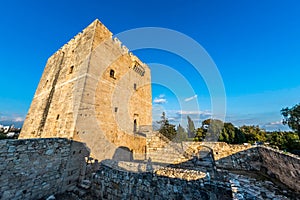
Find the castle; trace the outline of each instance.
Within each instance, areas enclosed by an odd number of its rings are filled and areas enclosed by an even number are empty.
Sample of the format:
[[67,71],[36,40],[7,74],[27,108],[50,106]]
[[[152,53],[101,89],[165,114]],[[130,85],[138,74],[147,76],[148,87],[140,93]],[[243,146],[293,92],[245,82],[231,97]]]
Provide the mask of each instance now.
[[139,133],[139,127],[152,127],[152,117],[151,76],[149,67],[132,54],[117,38],[113,38],[111,32],[98,20],[96,20],[49,58],[33,99],[19,138],[46,138],[61,137],[83,142],[90,148],[92,156],[100,160],[112,158],[116,149],[120,147],[124,147],[133,153],[134,159],[145,159],[146,141],[145,135]]
[[[220,142],[190,142],[174,143],[157,132],[151,130],[152,120],[151,105],[151,76],[149,68],[123,46],[99,20],[96,20],[49,58],[31,105],[18,140],[0,140],[0,199],[45,199],[50,196],[71,192],[85,199],[279,199],[298,199],[300,190],[300,158],[268,147],[245,145],[231,145]],[[91,162],[92,157],[102,162]],[[121,158],[116,156],[121,150]]]

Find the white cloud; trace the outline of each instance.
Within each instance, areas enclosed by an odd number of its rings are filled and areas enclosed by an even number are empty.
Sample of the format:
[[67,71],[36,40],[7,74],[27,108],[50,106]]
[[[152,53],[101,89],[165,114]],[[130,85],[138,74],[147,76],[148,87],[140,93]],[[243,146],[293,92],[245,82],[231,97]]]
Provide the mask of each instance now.
[[24,118],[22,117],[15,117],[15,118],[11,120],[15,122],[20,122],[24,121]]
[[153,101],[155,104],[163,104],[167,103],[167,101],[164,94],[160,94],[159,97],[155,97]]
[[187,111],[181,110],[176,112],[178,113],[176,114],[183,115],[199,115],[203,112],[201,111]]
[[195,96],[189,97],[184,99],[185,102],[188,102],[192,100],[197,98],[197,95],[193,95]]
[[282,121],[276,121],[274,122],[270,122],[269,125],[282,125]]
[[281,121],[274,121],[276,122],[271,122],[261,125],[261,129],[262,128],[268,131],[279,131],[277,130],[286,131],[291,131],[291,130],[287,125],[283,125]]
[[176,114],[181,115],[211,115],[211,112],[209,111],[199,111],[201,110],[197,111],[189,111],[181,110],[176,112],[178,113]]
[[25,116],[23,116],[19,114],[8,114],[0,116],[0,121],[4,121],[19,122],[23,122],[25,120]]

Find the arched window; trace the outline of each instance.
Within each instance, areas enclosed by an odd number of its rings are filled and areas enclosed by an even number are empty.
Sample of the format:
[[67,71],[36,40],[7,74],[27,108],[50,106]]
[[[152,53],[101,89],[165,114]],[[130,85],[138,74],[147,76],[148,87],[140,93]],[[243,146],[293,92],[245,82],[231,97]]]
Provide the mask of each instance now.
[[115,78],[115,72],[112,68],[110,71],[110,76],[111,78]]

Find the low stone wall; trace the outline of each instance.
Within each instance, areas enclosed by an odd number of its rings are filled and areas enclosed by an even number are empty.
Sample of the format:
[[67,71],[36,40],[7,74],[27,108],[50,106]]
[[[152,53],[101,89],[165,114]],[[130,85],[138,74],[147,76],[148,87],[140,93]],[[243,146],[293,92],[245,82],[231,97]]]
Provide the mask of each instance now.
[[280,151],[271,148],[265,147],[260,147],[259,146],[258,151],[261,157],[262,164],[262,168],[268,175],[277,179],[289,187],[295,190],[300,193],[300,158],[292,154],[284,153]]
[[228,157],[223,157],[215,161],[217,167],[223,169],[242,170],[255,170],[259,171],[261,167],[262,162],[261,161],[261,157],[256,146],[248,149],[233,153],[233,154],[226,156]]
[[[39,199],[54,194],[58,194],[67,191],[74,191],[82,179],[90,178],[92,187],[89,191],[93,194],[95,198],[108,199],[186,199],[194,198],[199,199],[230,199],[232,186],[227,179],[222,180],[216,179],[213,174],[207,175],[208,170],[204,171],[199,171],[187,168],[180,169],[169,167],[165,165],[157,165],[150,160],[143,162],[125,162],[109,160],[101,163],[97,163],[97,167],[93,171],[86,167],[86,163],[85,158],[89,156],[89,152],[86,146],[82,143],[66,139],[58,138],[53,138],[49,139],[0,140],[0,199]],[[199,149],[203,153],[203,145],[214,150],[215,162],[218,168],[238,170],[253,170],[262,171],[280,181],[295,191],[300,192],[300,171],[300,158],[296,156],[278,151],[271,148],[260,146],[251,146],[251,148],[240,145],[229,145],[221,143],[206,143],[198,148],[196,143],[191,144],[183,144],[183,149],[187,150],[186,145],[189,147],[188,155],[194,155]],[[99,167],[101,168],[92,176],[92,172]],[[162,160],[165,155],[161,154]],[[232,151],[230,155],[230,148]]]
[[172,164],[177,164],[188,161],[193,158],[193,156],[197,155],[199,151],[202,151],[204,147],[208,147],[213,150],[214,154],[214,159],[217,160],[230,156],[233,154],[253,148],[250,144],[242,145],[234,145],[228,144],[224,142],[189,142],[175,143],[169,140],[164,136],[158,132],[153,132],[152,134],[148,134],[147,141],[147,158],[151,158],[153,162]]
[[[209,177],[190,180],[194,178],[188,180],[180,178],[174,178],[175,175],[182,176],[182,169],[160,169],[159,173],[164,175],[164,176],[153,173],[136,173],[112,168],[102,164],[98,172],[93,176],[91,190],[95,198],[104,199],[226,199],[232,199],[232,195],[230,183],[226,182],[209,180]],[[185,170],[185,176],[195,177],[199,176],[199,172],[190,170]],[[169,177],[168,173],[173,176],[173,178]]]
[[56,138],[49,139],[32,139],[10,140],[0,140],[0,199],[12,199],[16,200],[21,199],[38,199],[43,197],[73,189],[76,185],[80,178],[85,172],[85,157],[89,155],[86,147],[81,143],[66,139]]
[[[290,188],[300,193],[300,159],[298,156],[280,151],[269,147],[263,146],[250,146],[252,147],[239,151],[235,151],[240,148],[239,145],[226,145],[219,149],[217,144],[214,149],[214,156],[218,158],[218,152],[222,155],[220,158],[216,160],[216,166],[219,168],[235,170],[253,170],[260,171],[268,175],[273,178],[275,178]],[[232,154],[230,154],[228,148],[234,146]]]

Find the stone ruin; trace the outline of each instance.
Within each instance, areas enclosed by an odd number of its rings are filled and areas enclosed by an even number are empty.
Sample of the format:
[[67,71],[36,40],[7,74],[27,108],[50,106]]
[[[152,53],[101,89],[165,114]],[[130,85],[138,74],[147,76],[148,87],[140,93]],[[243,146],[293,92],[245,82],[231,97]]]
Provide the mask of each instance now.
[[189,142],[175,143],[170,141],[158,132],[152,131],[151,77],[149,67],[143,63],[126,48],[117,38],[113,38],[111,32],[97,19],[49,58],[32,102],[21,133],[18,140],[0,140],[0,199],[139,199],[298,199],[300,191],[300,158],[264,146],[236,145],[215,142]]

